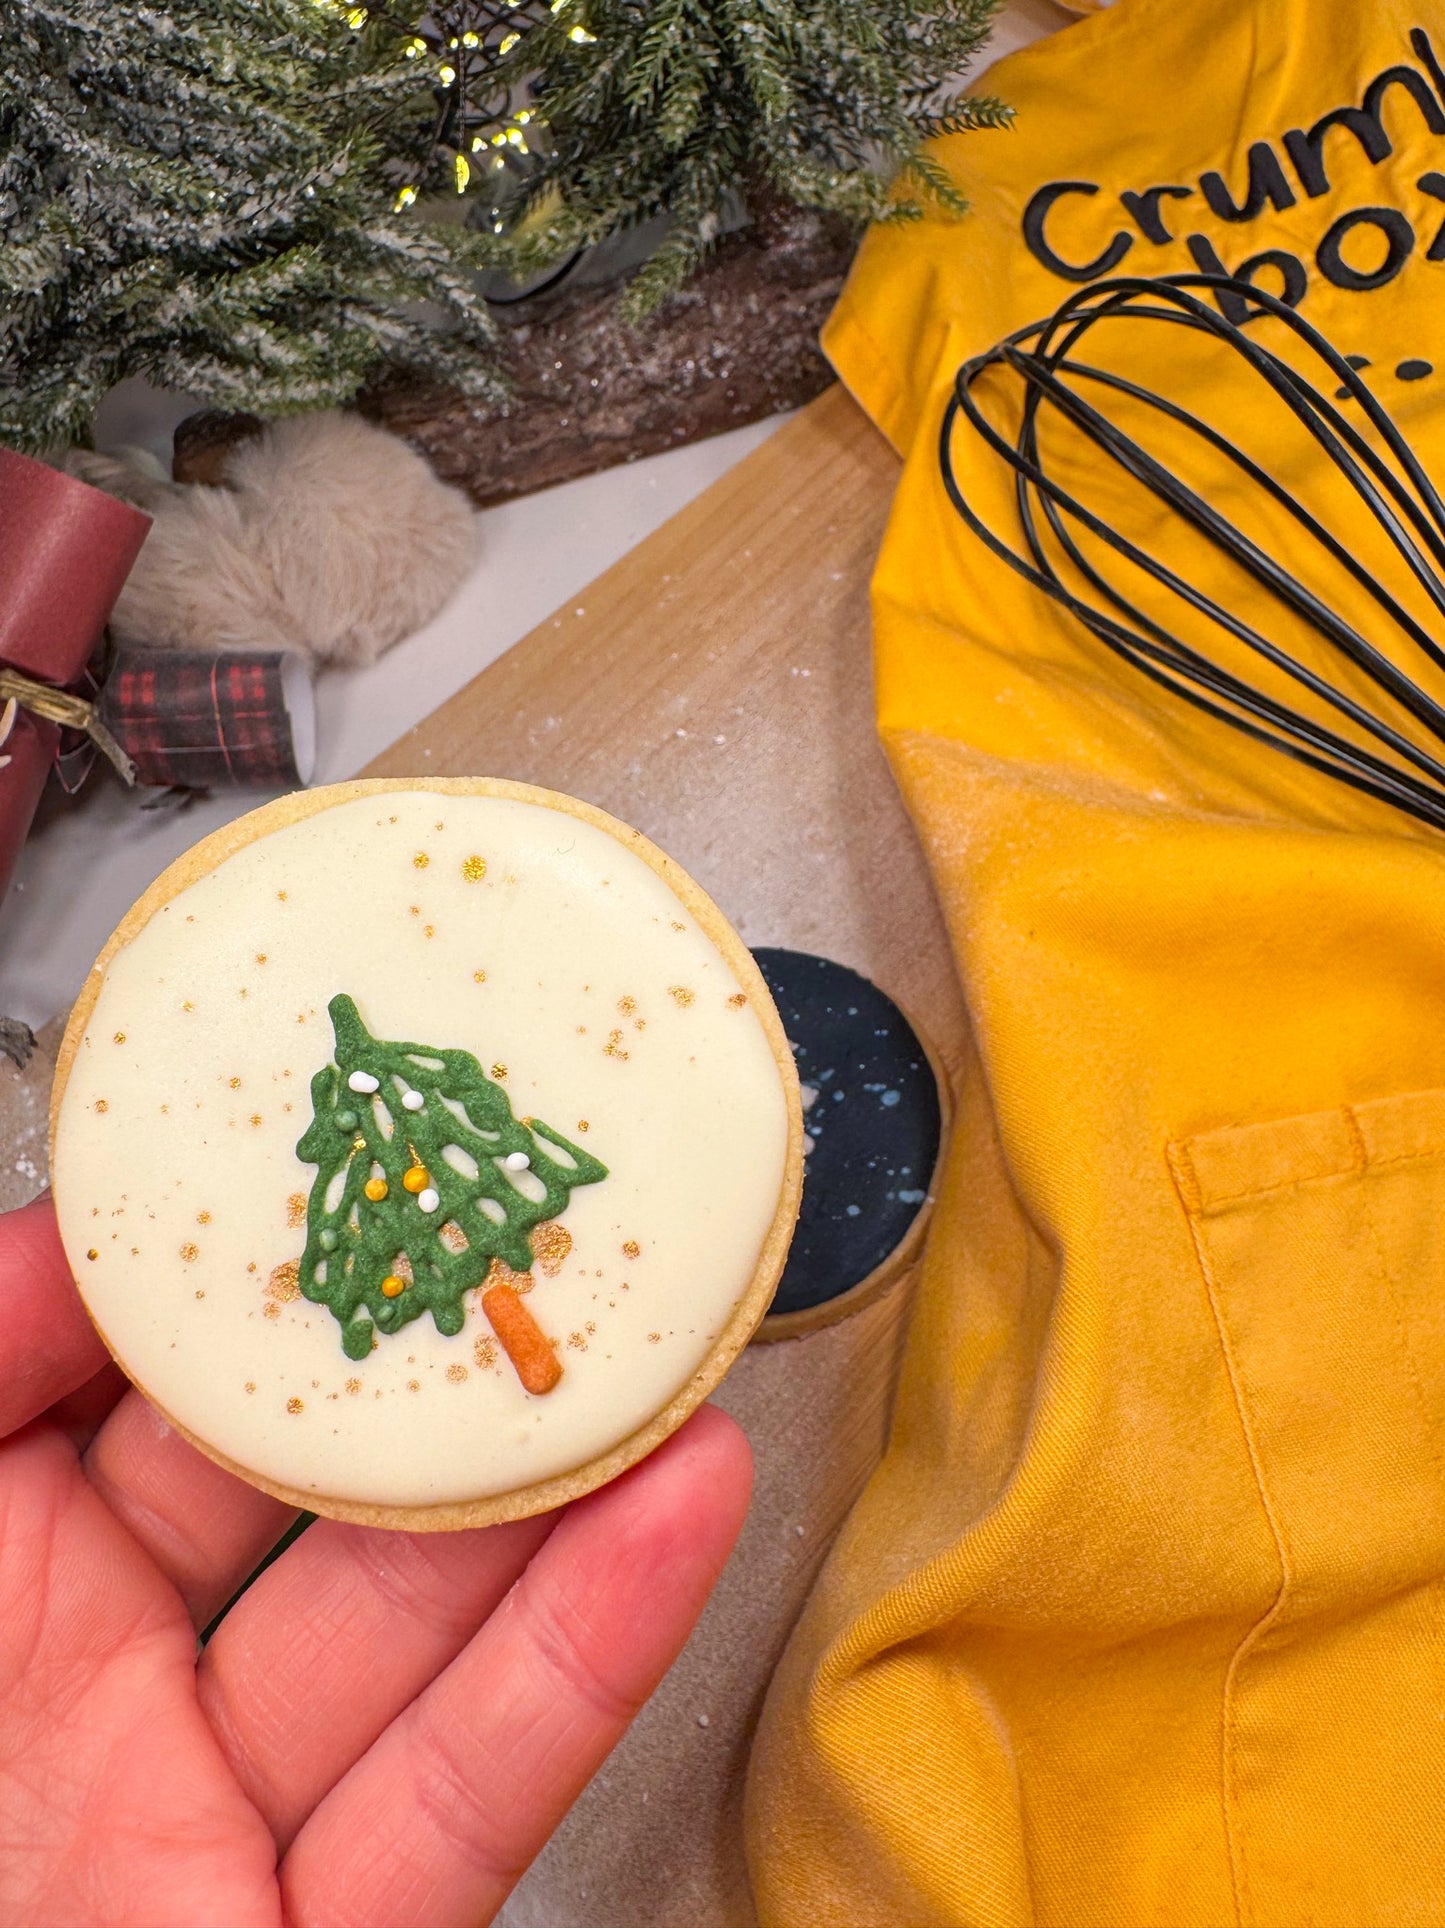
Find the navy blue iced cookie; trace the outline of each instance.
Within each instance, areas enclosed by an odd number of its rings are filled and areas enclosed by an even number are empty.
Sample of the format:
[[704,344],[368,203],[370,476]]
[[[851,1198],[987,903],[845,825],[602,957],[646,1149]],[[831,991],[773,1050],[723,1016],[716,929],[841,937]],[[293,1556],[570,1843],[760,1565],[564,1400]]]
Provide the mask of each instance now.
[[941,1112],[935,1075],[915,1033],[893,1002],[861,974],[828,959],[782,949],[764,948],[753,952],[779,1008],[803,1089],[806,1154],[801,1209],[791,1251],[770,1310],[773,1315],[811,1310],[841,1295],[869,1276],[902,1242],[928,1195],[940,1144]]

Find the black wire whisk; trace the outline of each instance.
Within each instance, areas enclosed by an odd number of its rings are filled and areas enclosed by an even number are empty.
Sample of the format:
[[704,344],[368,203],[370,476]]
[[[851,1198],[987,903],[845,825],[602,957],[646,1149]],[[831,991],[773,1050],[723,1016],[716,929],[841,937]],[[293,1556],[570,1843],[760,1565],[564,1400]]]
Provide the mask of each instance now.
[[[1352,365],[1309,323],[1268,292],[1220,277],[1190,275],[1160,280],[1121,278],[1097,283],[1066,301],[1050,319],[1024,329],[959,367],[940,435],[940,461],[945,488],[958,514],[994,553],[1061,605],[1111,650],[1182,698],[1269,746],[1439,828],[1445,828],[1445,764],[1430,746],[1445,746],[1445,707],[1416,680],[1427,662],[1445,672],[1445,651],[1426,621],[1445,633],[1445,504],[1403,435]],[[1103,323],[1186,329],[1223,346],[1278,398],[1308,438],[1304,476],[1315,461],[1331,465],[1370,522],[1345,533],[1331,527],[1261,459],[1178,401],[1082,357],[1089,331]],[[1230,560],[1255,587],[1227,603],[1182,572],[1169,535],[1120,527],[1061,482],[1049,452],[1049,410],[1109,463]],[[1226,494],[1236,510],[1255,490],[1289,517],[1285,555],[1246,529],[1138,438],[1138,426],[1158,416],[1173,424],[1171,450],[1203,444],[1216,474],[1235,472]],[[1012,469],[1019,528],[1012,540],[986,523],[960,483],[954,454],[966,426]],[[1270,612],[1288,611],[1367,679],[1353,696],[1267,630]],[[1197,640],[1200,635],[1240,644],[1318,700],[1316,716],[1253,682]],[[1299,344],[1292,361],[1282,359],[1221,312],[1242,302],[1283,322]],[[1301,573],[1309,560],[1352,578],[1373,608],[1362,626]],[[995,370],[1017,377],[1014,427],[1002,427],[978,394]],[[1371,547],[1423,591],[1422,620],[1361,556]],[[1141,608],[1139,572],[1163,594]],[[1274,422],[1277,414],[1261,395],[1257,419]],[[1110,558],[1129,564],[1127,590]],[[1408,717],[1420,725],[1421,741],[1406,733]],[[1376,710],[1373,691],[1391,700]]]

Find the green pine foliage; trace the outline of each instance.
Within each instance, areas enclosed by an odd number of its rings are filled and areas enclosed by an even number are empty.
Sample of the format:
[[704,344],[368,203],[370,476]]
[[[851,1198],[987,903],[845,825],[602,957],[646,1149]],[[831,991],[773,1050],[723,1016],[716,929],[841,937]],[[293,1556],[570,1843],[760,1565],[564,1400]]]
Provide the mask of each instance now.
[[95,403],[117,379],[136,374],[226,407],[304,408],[344,401],[384,362],[400,363],[483,396],[498,395],[488,312],[467,273],[468,237],[395,212],[388,156],[415,137],[420,79],[393,25],[309,0],[0,0],[0,439],[30,449],[85,438]]
[[[958,97],[957,82],[984,38],[1001,0],[555,0],[514,10],[477,0],[437,11],[446,28],[441,57],[455,64],[469,27],[481,45],[484,100],[527,100],[523,135],[536,163],[503,232],[509,257],[518,271],[531,271],[658,213],[672,217],[667,237],[630,286],[627,309],[638,318],[683,284],[716,240],[729,194],[759,190],[854,220],[916,218],[928,208],[961,214],[966,204],[922,144],[935,135],[1005,122],[1008,110],[992,99]],[[464,99],[450,131],[454,152],[466,159],[469,128]],[[484,130],[470,141],[495,145],[500,135]]]

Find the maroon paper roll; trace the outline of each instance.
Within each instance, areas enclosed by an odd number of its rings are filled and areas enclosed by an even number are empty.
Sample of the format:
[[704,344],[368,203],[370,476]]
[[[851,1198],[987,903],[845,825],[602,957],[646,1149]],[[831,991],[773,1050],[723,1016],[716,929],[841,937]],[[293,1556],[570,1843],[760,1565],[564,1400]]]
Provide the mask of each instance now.
[[[60,688],[76,680],[86,664],[151,525],[150,518],[129,505],[15,452],[0,448],[0,664]],[[0,754],[11,758],[0,770],[0,896],[4,891],[59,746],[59,729],[22,709]]]

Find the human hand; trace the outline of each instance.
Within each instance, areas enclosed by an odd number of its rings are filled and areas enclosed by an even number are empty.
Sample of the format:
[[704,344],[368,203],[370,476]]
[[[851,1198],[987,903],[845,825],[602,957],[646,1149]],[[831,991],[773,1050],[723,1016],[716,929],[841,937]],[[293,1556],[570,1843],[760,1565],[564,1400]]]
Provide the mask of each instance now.
[[748,1445],[725,1414],[706,1408],[643,1464],[561,1513],[477,1531],[413,1536],[319,1520],[242,1596],[198,1659],[196,1636],[284,1532],[293,1512],[213,1465],[168,1428],[108,1361],[73,1288],[48,1199],[0,1219],[0,1915],[10,1928],[365,1928],[476,1928],[491,1916],[682,1647],[740,1530],[751,1484]]

